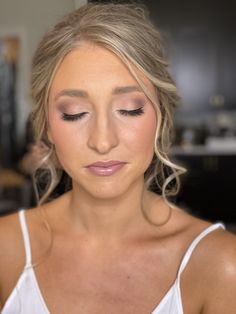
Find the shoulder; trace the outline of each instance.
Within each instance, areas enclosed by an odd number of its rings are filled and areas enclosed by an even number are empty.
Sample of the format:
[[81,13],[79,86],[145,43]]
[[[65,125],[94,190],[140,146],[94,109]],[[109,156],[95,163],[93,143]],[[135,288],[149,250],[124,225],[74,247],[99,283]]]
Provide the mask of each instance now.
[[[19,212],[14,213],[3,216],[0,217],[0,309],[2,304],[4,304],[15,286],[24,268],[26,261],[26,257],[23,234],[21,228],[20,220],[19,216]],[[43,242],[42,240],[37,242],[33,239],[37,236],[41,237],[42,231],[42,227],[43,223],[38,214],[36,208],[34,208],[25,210],[25,215],[26,223],[30,238],[30,250],[35,249],[37,254],[39,250],[38,256],[36,253],[36,260],[41,253],[40,249],[40,243]]]
[[235,295],[236,291],[236,235],[222,229],[223,228],[218,228],[202,239],[199,244],[193,255],[193,265],[195,261],[194,269],[200,278],[201,276],[200,282],[203,298],[203,314],[213,313],[215,314],[222,313],[235,313],[236,303]]
[[2,261],[6,258],[14,255],[14,252],[16,252],[21,248],[23,240],[20,224],[19,219],[19,212],[16,212],[2,216],[0,216],[0,268]]
[[216,270],[214,271],[227,273],[228,270],[233,268],[231,266],[235,266],[236,271],[236,235],[222,228],[218,228],[213,231],[207,234],[202,240],[199,244],[198,250],[196,250],[196,254],[199,258],[199,262],[205,263],[207,261],[213,263],[212,267]]
[[17,243],[21,235],[21,233],[19,221],[19,214],[20,213],[17,212],[9,214],[8,215],[0,216],[0,262],[4,257],[7,252],[7,251],[11,251],[12,248],[17,246],[18,243]]
[[12,281],[14,281],[23,268],[25,256],[24,255],[24,247],[22,234],[19,222],[18,212],[2,216],[0,216],[0,299],[2,302],[5,290],[8,290],[8,287]]

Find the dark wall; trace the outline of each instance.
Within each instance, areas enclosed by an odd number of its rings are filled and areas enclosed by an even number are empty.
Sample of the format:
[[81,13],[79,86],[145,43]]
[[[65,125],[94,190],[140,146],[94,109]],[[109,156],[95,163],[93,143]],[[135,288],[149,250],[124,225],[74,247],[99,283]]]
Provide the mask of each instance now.
[[156,1],[145,1],[150,10],[153,21],[163,30],[169,44],[169,53],[172,64],[172,71],[183,97],[184,111],[208,111],[220,109],[236,109],[236,91],[235,87],[236,77],[236,38],[235,34],[236,28],[236,21],[234,14],[236,7],[236,1],[175,1],[175,2],[166,0]]

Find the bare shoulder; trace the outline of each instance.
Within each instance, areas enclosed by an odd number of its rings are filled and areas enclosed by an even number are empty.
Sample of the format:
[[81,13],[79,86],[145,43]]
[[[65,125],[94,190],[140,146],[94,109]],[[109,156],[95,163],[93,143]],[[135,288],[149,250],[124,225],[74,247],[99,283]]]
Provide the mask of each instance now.
[[200,242],[192,257],[193,262],[192,265],[196,275],[202,278],[200,284],[203,297],[203,309],[202,313],[207,314],[215,313],[213,314],[224,313],[231,314],[235,313],[236,305],[236,301],[235,297],[236,293],[236,236],[233,234],[221,228],[218,228],[208,234]]
[[213,267],[216,272],[223,275],[227,275],[228,272],[235,271],[236,276],[236,235],[221,228],[218,228],[206,236],[204,240],[199,247],[198,254],[199,252],[199,257],[202,262],[208,261],[213,263],[212,267]]
[[222,273],[226,272],[235,268],[236,272],[236,235],[221,226],[217,226],[217,228],[212,228],[214,224],[208,221],[200,219],[189,214],[181,210],[182,217],[181,218],[184,223],[185,228],[183,228],[186,235],[190,233],[192,240],[206,230],[208,227],[213,229],[205,235],[198,244],[196,248],[193,253],[193,259],[197,259],[199,266],[204,265],[212,263],[211,268]]
[[24,264],[24,249],[23,240],[20,227],[19,221],[19,217],[18,213],[12,213],[4,216],[0,216],[0,303],[3,304],[4,302],[4,296],[10,289],[11,282],[15,280],[22,269]]
[[194,239],[208,228],[212,228],[212,231],[205,234],[198,243],[193,252],[190,260],[182,276],[182,294],[188,297],[185,306],[189,306],[188,300],[192,297],[196,302],[196,307],[201,308],[201,314],[220,314],[224,313],[231,314],[235,313],[236,305],[236,235],[220,227],[216,228],[211,227],[213,223],[192,216],[180,209],[177,213],[176,222],[178,218],[181,223],[184,237],[188,243],[187,248]]
[[[13,290],[24,268],[26,261],[26,256],[24,244],[24,240],[20,220],[19,211],[4,216],[0,216],[0,309],[6,301],[9,296]],[[37,249],[45,243],[43,236],[45,232],[42,227],[43,222],[38,213],[38,208],[25,209],[25,213],[26,225],[29,233],[30,239],[31,250],[35,250],[40,252],[36,255],[36,259],[41,252]]]
[[[196,251],[196,255],[201,265],[201,262],[206,265],[205,262],[208,261],[208,265],[212,261],[212,269],[217,272],[218,271],[223,274],[227,274],[228,271],[236,270],[236,235],[220,227],[216,229],[212,229],[212,232],[208,233],[203,239],[200,243],[198,248]],[[208,226],[211,227],[211,224]]]
[[230,232],[222,230],[218,230],[206,241],[205,248],[205,254],[207,259],[211,266],[206,274],[211,288],[209,292],[209,297],[205,307],[205,313],[235,313],[236,305],[236,301],[235,297],[236,293],[236,236]]
[[0,264],[1,266],[1,262],[7,255],[12,255],[15,250],[12,249],[17,249],[21,240],[21,233],[19,221],[19,216],[18,212],[13,212],[15,213],[7,214],[9,215],[0,216]]

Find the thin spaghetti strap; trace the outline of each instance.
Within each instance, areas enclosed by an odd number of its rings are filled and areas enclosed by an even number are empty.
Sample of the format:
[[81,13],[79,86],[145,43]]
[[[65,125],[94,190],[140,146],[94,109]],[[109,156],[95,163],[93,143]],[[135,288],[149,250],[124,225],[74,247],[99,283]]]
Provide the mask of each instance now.
[[23,209],[22,208],[19,212],[19,216],[20,224],[22,232],[24,243],[25,250],[26,260],[25,268],[31,266],[31,252],[30,243],[29,234],[25,217],[25,210]]
[[216,223],[212,225],[211,225],[208,227],[195,238],[189,247],[185,254],[183,258],[178,272],[178,276],[176,277],[179,277],[185,268],[195,248],[198,244],[206,235],[219,228],[220,227],[224,229],[226,229],[225,228],[224,224],[220,223]]

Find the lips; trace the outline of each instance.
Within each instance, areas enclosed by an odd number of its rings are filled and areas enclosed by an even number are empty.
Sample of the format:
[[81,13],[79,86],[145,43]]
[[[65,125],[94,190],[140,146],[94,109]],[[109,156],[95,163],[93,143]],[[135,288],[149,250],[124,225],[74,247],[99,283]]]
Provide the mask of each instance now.
[[88,166],[89,167],[93,166],[96,167],[104,167],[104,168],[113,166],[115,165],[124,163],[125,162],[115,161],[99,161],[97,162],[96,162]]
[[121,169],[126,163],[124,162],[112,160],[113,161],[99,161],[89,165],[86,168],[92,173],[99,176],[108,176],[112,175]]

